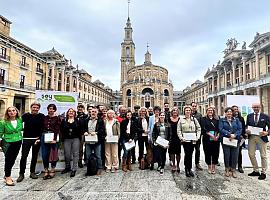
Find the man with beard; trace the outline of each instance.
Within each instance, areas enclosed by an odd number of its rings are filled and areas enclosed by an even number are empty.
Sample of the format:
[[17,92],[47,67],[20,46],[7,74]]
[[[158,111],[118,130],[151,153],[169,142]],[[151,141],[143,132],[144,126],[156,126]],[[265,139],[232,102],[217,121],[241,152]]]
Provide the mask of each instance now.
[[169,108],[170,110],[169,106],[169,103],[164,103],[164,109],[165,117],[165,121],[167,124],[169,119],[171,115]]
[[[119,105],[119,115],[115,118],[119,121],[120,125],[126,118],[126,107],[122,106],[124,105]],[[121,162],[121,154],[122,146],[122,142],[123,141],[118,141],[118,151],[119,165]],[[120,140],[120,138],[118,139]]]

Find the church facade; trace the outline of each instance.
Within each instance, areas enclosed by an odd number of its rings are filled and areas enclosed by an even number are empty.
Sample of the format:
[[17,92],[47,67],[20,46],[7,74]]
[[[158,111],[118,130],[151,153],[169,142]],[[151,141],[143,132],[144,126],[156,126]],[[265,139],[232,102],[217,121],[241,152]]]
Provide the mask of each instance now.
[[153,64],[151,60],[151,55],[147,46],[147,51],[145,54],[145,60],[143,64],[139,65],[135,65],[135,44],[132,37],[133,31],[131,25],[130,18],[128,17],[125,29],[125,35],[124,40],[121,44],[121,80],[122,102],[125,107],[132,109],[136,105],[143,107],[147,107],[159,106],[163,108],[164,103],[169,103],[170,106],[173,106],[173,86],[168,76],[168,70],[164,67]]

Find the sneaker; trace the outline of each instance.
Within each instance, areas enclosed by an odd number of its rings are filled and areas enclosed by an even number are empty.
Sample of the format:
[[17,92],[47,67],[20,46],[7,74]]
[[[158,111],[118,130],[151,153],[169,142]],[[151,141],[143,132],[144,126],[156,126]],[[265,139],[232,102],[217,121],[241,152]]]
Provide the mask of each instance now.
[[261,173],[259,177],[258,178],[259,180],[263,180],[266,179],[266,174],[265,173]]
[[253,172],[248,174],[248,176],[260,176],[260,172],[253,171]]
[[111,170],[107,168],[106,167],[106,171],[105,169],[106,173],[109,173]]
[[233,178],[237,178],[237,176],[235,171],[236,170],[232,171],[232,176]]
[[193,172],[190,170],[189,173],[190,176],[193,177],[195,176]]
[[31,173],[30,176],[30,178],[34,179],[38,179],[38,175],[34,174],[36,173]]
[[158,165],[157,171],[160,171],[161,169],[160,165],[159,167]]
[[22,182],[24,178],[24,174],[20,174],[17,180],[17,182]]
[[160,169],[160,175],[164,175],[164,169]]
[[116,171],[115,167],[114,169],[113,167],[111,170],[111,173],[115,173]]

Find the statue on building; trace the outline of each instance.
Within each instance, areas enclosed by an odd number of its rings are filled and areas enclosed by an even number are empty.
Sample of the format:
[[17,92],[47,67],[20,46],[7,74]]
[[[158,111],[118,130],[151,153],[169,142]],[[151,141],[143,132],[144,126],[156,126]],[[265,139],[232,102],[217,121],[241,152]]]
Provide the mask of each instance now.
[[242,50],[246,50],[246,43],[247,42],[243,41]]
[[226,55],[237,48],[238,44],[239,44],[235,38],[230,38],[232,39],[228,39],[226,43],[227,47],[224,51],[223,51],[225,55]]

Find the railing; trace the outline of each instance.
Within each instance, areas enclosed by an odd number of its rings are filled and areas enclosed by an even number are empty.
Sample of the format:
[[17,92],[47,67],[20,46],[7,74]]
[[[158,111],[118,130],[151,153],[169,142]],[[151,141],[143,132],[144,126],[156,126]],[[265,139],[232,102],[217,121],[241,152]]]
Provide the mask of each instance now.
[[31,66],[29,64],[21,61],[20,60],[19,65],[24,68],[29,68]]
[[[30,91],[35,91],[36,89],[36,87],[33,87],[33,86],[20,83],[10,82],[12,81],[7,81],[5,80],[4,82],[0,82],[0,86],[3,86],[11,88],[20,89]],[[41,91],[41,88],[40,89]]]
[[41,73],[42,75],[44,71],[42,71],[44,70],[40,68],[36,68],[36,73]]
[[6,55],[4,55],[0,54],[0,59],[7,61],[10,61],[10,56]]

